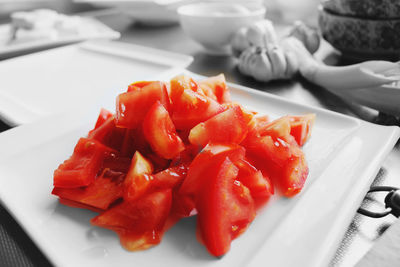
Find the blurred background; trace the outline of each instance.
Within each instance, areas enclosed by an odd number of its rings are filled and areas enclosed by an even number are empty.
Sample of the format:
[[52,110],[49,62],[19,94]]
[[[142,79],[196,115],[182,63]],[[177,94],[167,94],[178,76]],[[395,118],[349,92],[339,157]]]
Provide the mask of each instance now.
[[[9,18],[9,14],[15,11],[27,11],[39,8],[48,8],[68,14],[78,12],[82,12],[97,9],[101,9],[101,7],[87,3],[83,0],[78,1],[70,0],[0,0],[0,22],[6,22]],[[319,0],[298,0],[294,1],[290,0],[263,0],[264,3],[268,10],[268,17],[275,20],[283,22],[289,22],[298,19],[309,18],[306,22],[311,24],[316,25],[317,21],[317,7],[319,3]],[[196,2],[196,0],[188,0],[180,2]],[[100,0],[99,3],[103,2]],[[152,2],[151,0],[147,2]]]

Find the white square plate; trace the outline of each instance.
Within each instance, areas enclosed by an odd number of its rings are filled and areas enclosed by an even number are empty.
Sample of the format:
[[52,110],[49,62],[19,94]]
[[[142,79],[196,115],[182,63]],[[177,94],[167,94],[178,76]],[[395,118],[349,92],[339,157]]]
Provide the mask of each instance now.
[[94,124],[98,111],[91,109],[89,113],[59,115],[15,128],[0,134],[0,199],[49,259],[57,266],[221,266],[324,266],[328,264],[363,197],[386,156],[392,148],[400,135],[399,128],[379,126],[335,113],[290,102],[269,94],[231,84],[233,99],[256,111],[275,117],[290,114],[316,113],[317,117],[311,140],[303,147],[311,171],[304,189],[298,196],[291,199],[274,196],[266,207],[262,209],[247,231],[232,243],[231,250],[221,259],[212,258],[203,246],[195,240],[195,218],[184,219],[167,232],[160,245],[146,251],[128,252],[122,248],[116,235],[110,231],[91,226],[89,221],[96,213],[60,205],[56,197],[51,195],[53,170],[71,154],[79,137],[84,136]]

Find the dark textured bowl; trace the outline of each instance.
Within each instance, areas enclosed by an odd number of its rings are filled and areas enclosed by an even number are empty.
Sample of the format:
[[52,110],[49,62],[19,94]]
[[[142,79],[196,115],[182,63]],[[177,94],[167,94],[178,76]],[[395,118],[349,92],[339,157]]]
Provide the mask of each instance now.
[[319,26],[323,37],[334,47],[340,51],[346,56],[357,58],[379,58],[396,60],[400,58],[400,19],[396,19],[376,20],[360,18],[334,14],[321,7],[319,9]]
[[400,18],[400,0],[322,0],[321,2],[323,7],[327,10],[337,14],[354,16],[358,17],[378,19],[383,19]]

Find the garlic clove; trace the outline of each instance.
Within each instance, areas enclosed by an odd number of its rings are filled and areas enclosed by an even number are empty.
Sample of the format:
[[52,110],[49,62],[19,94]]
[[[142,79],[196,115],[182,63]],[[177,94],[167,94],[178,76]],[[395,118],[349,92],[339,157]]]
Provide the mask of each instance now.
[[287,63],[285,75],[285,78],[291,78],[298,72],[299,68],[299,64],[298,60],[296,56],[293,52],[289,51],[285,51],[285,58]]
[[254,78],[259,81],[266,82],[270,81],[273,79],[272,70],[272,66],[268,56],[267,57],[266,53],[260,53],[262,54],[258,55],[257,60],[254,66],[253,65],[253,70],[252,74],[253,78]]
[[249,59],[252,54],[253,47],[250,47],[245,50],[245,52],[244,50],[240,56],[239,61],[239,66],[238,64],[239,70],[240,72],[245,75],[251,75],[251,73],[248,67],[249,65]]
[[285,75],[287,65],[285,56],[282,49],[276,47],[273,49],[268,51],[268,54],[271,62],[272,70],[272,76],[276,78],[276,79],[283,78]]
[[250,26],[249,26],[246,36],[247,34],[247,39],[250,44],[254,46],[265,47],[272,47],[278,45],[278,39],[275,30],[271,21],[267,20],[262,20],[256,22]]

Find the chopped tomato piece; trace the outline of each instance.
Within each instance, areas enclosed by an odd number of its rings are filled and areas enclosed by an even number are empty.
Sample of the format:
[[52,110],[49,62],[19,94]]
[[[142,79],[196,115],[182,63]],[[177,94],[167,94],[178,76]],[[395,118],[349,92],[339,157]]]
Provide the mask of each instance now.
[[272,162],[278,166],[283,167],[286,163],[289,157],[290,158],[292,153],[290,149],[289,144],[282,139],[279,138],[275,139],[268,135],[264,136],[250,139],[246,137],[246,142],[241,144],[246,148],[247,153],[260,159],[260,162],[265,162],[265,164]]
[[172,119],[177,129],[183,130],[186,129],[190,129],[199,123],[204,121],[219,113],[223,111],[223,107],[213,100],[212,99],[197,93],[190,90],[185,90],[181,95],[181,96],[177,103],[174,104]]
[[158,154],[164,158],[169,159],[176,157],[179,153],[185,149],[184,145],[181,139],[178,135],[173,124],[168,112],[161,103],[157,101],[150,109],[145,118],[143,124],[143,129],[144,135],[146,139],[149,143],[153,150]]
[[295,139],[299,146],[303,146],[311,136],[311,132],[315,119],[315,114],[306,114],[308,115],[298,116],[289,116],[290,124],[291,128],[290,133]]
[[236,161],[240,159],[244,158],[245,153],[245,149],[239,145],[231,144],[215,144],[209,143],[194,159],[190,165],[187,176],[182,185],[180,189],[180,193],[184,194],[195,195],[201,188],[204,184],[208,183],[209,176],[206,174],[211,170],[217,170],[221,163],[228,157],[233,161]]
[[153,82],[136,91],[132,91],[120,94],[117,98],[116,109],[116,123],[118,127],[123,127],[132,129],[136,128],[140,126],[145,116],[151,107],[157,100],[164,105],[166,109],[169,109],[170,103],[165,83],[159,82]]
[[270,196],[274,194],[274,189],[272,184],[268,176],[263,175],[262,172],[255,167],[245,159],[242,159],[234,163],[239,169],[238,180],[244,184],[249,189],[251,194],[253,198],[257,204],[257,206],[264,204],[269,200]]
[[247,154],[255,163],[257,168],[264,171],[272,180],[282,194],[288,197],[291,197],[300,192],[303,186],[308,173],[308,168],[302,151],[294,140],[292,136],[286,137],[290,140],[287,142],[279,137],[275,139],[268,135],[257,139],[247,140],[247,144],[244,144]]
[[193,79],[186,75],[179,75],[173,78],[172,78],[170,82],[170,86],[171,94],[170,94],[172,102],[177,102],[184,90],[188,89],[194,91],[194,92],[198,92],[199,87],[197,81],[196,83]]
[[146,159],[137,151],[133,156],[130,168],[128,172],[124,183],[125,185],[124,199],[131,201],[135,200],[143,196],[149,189],[151,185],[153,178],[151,174],[153,171],[153,167],[150,161]]
[[197,214],[197,209],[196,211],[194,199],[192,196],[180,193],[180,191],[178,190],[173,190],[173,201],[172,205],[171,212],[174,216],[182,218],[185,217],[189,217]]
[[62,188],[70,188],[86,186],[94,181],[102,165],[104,159],[109,155],[115,151],[103,145],[99,142],[95,140],[84,138],[80,138],[71,157],[60,165],[54,172],[54,186]]
[[266,125],[270,123],[269,116],[265,115],[263,116],[253,116],[248,123],[248,136],[251,138],[259,136],[259,130],[265,127]]
[[106,210],[110,205],[118,199],[122,197],[123,193],[123,188],[122,183],[125,177],[126,173],[116,172],[112,172],[107,169],[87,187],[71,188],[54,188],[51,194],[58,195],[61,199],[66,199],[97,208],[102,210]]
[[198,227],[201,239],[210,253],[215,256],[222,256],[228,251],[232,240],[238,236],[245,230],[255,217],[255,207],[249,189],[243,185],[240,181],[236,180],[239,170],[227,157],[219,167],[217,173],[213,172],[210,173],[210,182],[206,183],[196,199],[196,208],[198,212]]
[[188,167],[183,164],[180,165],[175,167],[171,167],[157,173],[153,175],[153,185],[152,183],[153,188],[160,188],[164,189],[169,188],[173,188],[177,185],[181,183],[186,176],[187,175]]
[[164,232],[164,226],[170,212],[172,199],[171,189],[152,193],[144,196],[136,201],[124,201],[121,203],[112,207],[106,211],[92,219],[91,222],[93,225],[103,227],[115,231],[120,237],[121,244],[128,250],[133,251],[146,249],[160,242]]
[[280,187],[281,191],[285,196],[290,197],[294,196],[299,193],[302,189],[308,175],[309,171],[304,155],[301,150],[297,153],[301,155],[292,157],[282,172],[277,172],[278,170],[272,173],[273,177],[277,177],[274,179],[277,180],[277,186]]
[[239,144],[245,137],[247,133],[247,122],[244,117],[242,110],[239,106],[235,106],[230,108],[223,112],[216,115],[204,122],[202,122],[195,126],[190,132],[189,137],[189,141],[193,144],[203,147],[210,142],[216,143],[220,142],[233,143]]
[[239,107],[241,110],[244,118],[248,126],[253,119],[253,118],[257,113],[246,109],[241,105],[237,103],[233,102],[229,102],[227,103],[223,103],[222,106],[225,110],[228,109],[235,107]]
[[103,212],[104,210],[78,202],[72,200],[66,199],[62,199],[64,198],[59,197],[59,203],[70,207],[77,208],[85,209],[93,211],[99,213]]
[[126,133],[126,129],[116,127],[114,117],[110,117],[101,125],[97,128],[93,130],[89,133],[88,138],[94,139],[109,147],[110,147],[120,152],[123,145],[124,139]]
[[231,101],[231,99],[229,91],[226,82],[225,77],[223,74],[219,74],[219,75],[212,77],[207,78],[199,82],[199,85],[202,90],[208,95],[212,92],[216,99],[219,103],[226,103]]
[[284,116],[269,123],[259,123],[257,129],[260,136],[264,136],[268,135],[276,139],[276,138],[280,138],[286,141],[288,141],[290,134],[291,127],[290,126],[290,120],[288,116]]
[[190,82],[187,82],[184,76],[178,76],[171,80],[171,100],[173,104],[172,120],[176,128],[180,130],[185,130],[190,129],[199,123],[204,121],[223,111],[223,107],[216,101],[202,94],[202,92],[197,92],[197,87]]

